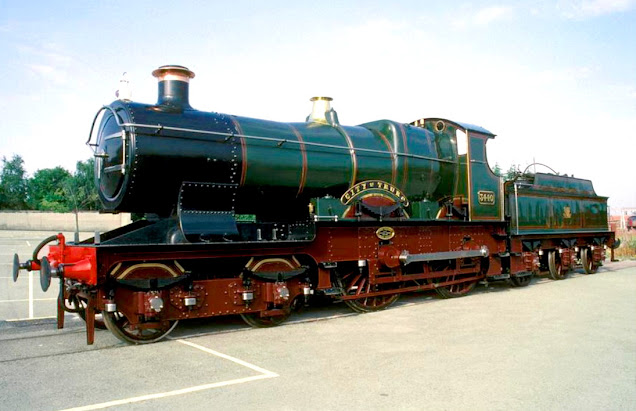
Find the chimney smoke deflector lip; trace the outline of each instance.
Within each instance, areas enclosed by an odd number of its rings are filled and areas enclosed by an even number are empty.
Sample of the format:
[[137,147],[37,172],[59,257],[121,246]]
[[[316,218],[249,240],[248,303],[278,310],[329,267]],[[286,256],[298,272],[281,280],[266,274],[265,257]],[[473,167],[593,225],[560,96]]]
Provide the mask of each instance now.
[[158,79],[158,100],[157,105],[166,106],[177,109],[191,109],[189,102],[189,80],[196,75],[186,67],[177,65],[166,65],[160,67],[152,72],[152,75]]

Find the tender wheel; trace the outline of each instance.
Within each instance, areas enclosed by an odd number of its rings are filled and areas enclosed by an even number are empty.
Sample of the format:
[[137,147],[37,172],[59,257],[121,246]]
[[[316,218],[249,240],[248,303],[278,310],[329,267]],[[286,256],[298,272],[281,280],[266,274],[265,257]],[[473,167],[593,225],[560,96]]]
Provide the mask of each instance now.
[[530,274],[532,275],[520,276],[522,277],[515,276],[511,276],[510,280],[511,280],[512,285],[516,287],[524,287],[530,284],[534,275],[534,273]]
[[598,268],[593,261],[592,251],[588,248],[584,248],[580,250],[581,256],[581,263],[586,274],[593,274],[597,272]]
[[381,291],[383,287],[377,286],[371,286],[367,273],[361,273],[354,271],[337,280],[345,295],[360,295],[361,298],[353,300],[345,300],[345,304],[355,311],[363,313],[386,309],[398,300],[400,295],[399,293],[376,296],[364,297],[365,294]]
[[561,263],[560,258],[557,257],[557,252],[554,250],[548,253],[548,265],[550,277],[555,280],[561,280],[566,278],[568,274],[568,270],[564,269]]
[[167,336],[178,324],[178,320],[170,321],[143,322],[135,325],[131,324],[126,316],[122,313],[118,312],[112,313],[103,313],[104,322],[106,326],[116,337],[125,342],[135,344],[141,344],[152,343],[160,340]]

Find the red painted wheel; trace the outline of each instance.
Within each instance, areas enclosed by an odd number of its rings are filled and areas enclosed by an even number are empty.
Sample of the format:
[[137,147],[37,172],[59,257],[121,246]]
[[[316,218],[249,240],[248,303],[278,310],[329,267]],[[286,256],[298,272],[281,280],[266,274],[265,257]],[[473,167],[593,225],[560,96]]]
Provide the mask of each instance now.
[[[64,298],[64,292],[61,288],[58,298],[58,302],[61,301],[66,312],[78,314],[82,320],[86,321],[86,310],[88,303],[86,299],[81,297],[76,292],[69,292],[68,297]],[[98,329],[106,329],[106,328],[101,311],[95,309],[95,317],[94,326]],[[70,286],[69,280],[65,280],[61,286]]]
[[565,279],[568,275],[568,269],[564,268],[561,262],[560,258],[555,250],[553,250],[548,252],[548,265],[550,277],[555,280],[561,280]]
[[[437,287],[435,290],[442,298],[457,298],[466,295],[472,291],[477,284],[478,280],[471,280],[449,285]],[[474,277],[475,273],[471,273],[467,274],[458,274],[434,279],[434,283],[441,283],[460,280],[464,277]]]
[[259,313],[241,314],[242,319],[249,325],[256,328],[264,328],[277,326],[281,324],[286,321],[289,317],[291,313],[291,309],[286,309],[284,315],[265,317],[261,317]]
[[[106,327],[101,311],[95,309],[95,319],[94,324],[95,328],[104,330]],[[87,304],[86,300],[80,298],[79,301],[77,314],[86,322],[86,308]]]
[[[450,271],[455,267],[449,262],[440,262],[436,264],[432,264],[431,268],[435,271],[439,272],[440,277],[432,278],[428,280],[430,284],[435,284],[435,291],[443,298],[456,298],[469,294],[475,287],[480,279],[478,278],[480,271],[485,276],[487,269],[486,265],[474,260],[465,260],[463,268],[470,267],[474,268],[475,272],[456,274],[449,272],[449,275],[443,276],[444,271]],[[457,283],[447,285],[439,285],[452,281]]]
[[510,280],[514,287],[524,287],[530,284],[535,273],[531,273],[533,274],[517,277],[519,276],[511,276]]
[[597,272],[598,266],[594,264],[592,252],[589,248],[582,248],[580,251],[581,259],[581,263],[586,274],[593,274]]
[[344,295],[350,296],[355,295],[361,296],[359,299],[349,300],[345,300],[345,304],[355,311],[363,313],[386,309],[397,301],[400,295],[399,293],[365,297],[365,294],[381,291],[388,286],[371,285],[367,274],[355,271],[345,275],[338,279],[340,287],[344,290]]
[[152,343],[160,340],[167,336],[178,324],[178,320],[172,321],[163,321],[159,320],[151,322],[143,322],[136,324],[131,323],[124,313],[117,312],[111,313],[103,313],[104,322],[107,328],[119,339],[125,342],[135,344],[141,344]]
[[[246,264],[246,268],[253,272],[268,273],[278,273],[298,269],[301,265],[295,257],[289,258],[276,258],[252,259]],[[272,316],[261,316],[259,312],[253,313],[240,314],[242,319],[249,325],[253,327],[260,328],[271,327],[280,325],[288,319],[291,313],[291,304],[296,296],[290,296],[289,300],[280,306],[273,306],[268,308],[276,309],[282,312],[282,315]]]

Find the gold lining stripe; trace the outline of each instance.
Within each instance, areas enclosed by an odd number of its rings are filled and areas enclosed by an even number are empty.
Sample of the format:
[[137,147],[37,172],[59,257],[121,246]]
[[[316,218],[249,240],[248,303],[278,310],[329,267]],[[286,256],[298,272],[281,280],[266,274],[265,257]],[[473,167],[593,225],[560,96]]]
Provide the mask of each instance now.
[[466,152],[467,182],[467,187],[469,207],[469,221],[472,221],[473,217],[473,204],[472,187],[473,189],[472,181],[471,152],[471,148],[470,139],[471,139],[468,129],[464,133],[466,136],[467,149]]
[[295,256],[292,256],[292,260],[299,266],[301,265]]
[[115,276],[115,275],[120,268],[121,268],[122,264],[120,261],[111,271],[110,274],[111,276]]
[[241,136],[244,135],[242,128],[237,120],[233,116],[229,116],[239,135],[241,135],[239,138],[241,144],[242,158],[241,171],[241,175],[239,183],[239,186],[243,186],[245,184],[248,167],[247,147],[245,138]]
[[357,159],[354,145],[350,137],[346,132],[341,126],[337,126],[336,128],[345,139],[350,150],[349,150],[351,158],[352,170],[351,180],[350,183],[350,187],[354,186],[357,179],[357,169],[358,171]]
[[[346,216],[349,211],[351,211],[352,207],[353,206],[348,206],[343,213],[342,212],[341,218],[347,218]],[[410,215],[403,209],[403,217],[406,219],[410,219]],[[387,221],[393,221],[391,220],[384,220]],[[363,196],[362,198],[364,198]],[[349,218],[351,218],[350,216]]]
[[183,273],[185,273],[185,269],[179,264],[177,260],[175,260],[173,261],[176,267]]
[[289,124],[289,126],[298,139],[302,157],[302,167],[301,174],[297,196],[299,196],[302,192],[306,183],[307,172],[308,166],[308,162],[306,148],[301,134],[293,125]]
[[247,268],[254,272],[260,268],[263,265],[267,263],[272,263],[274,262],[283,263],[289,266],[289,268],[296,268],[289,260],[282,258],[270,258],[259,261],[253,268],[249,268],[249,264],[253,262],[253,257],[248,263]]
[[483,221],[481,220],[488,221],[501,221],[499,217],[497,216],[480,216],[473,220],[474,221]]
[[389,141],[385,135],[381,132],[377,130],[373,130],[377,132],[380,137],[385,143],[386,144],[391,155],[392,171],[391,184],[395,186],[397,178],[398,158]]
[[[406,191],[406,186],[408,178],[408,158],[406,155],[403,160],[403,170],[402,187],[402,191]],[[403,146],[402,153],[409,154],[408,148],[408,144],[405,130],[403,124],[399,123],[399,129],[402,136]]]
[[133,271],[140,268],[159,268],[163,269],[167,271],[174,277],[179,277],[179,274],[175,272],[172,268],[164,264],[158,263],[143,263],[141,264],[137,264],[129,267],[120,274],[116,279],[120,280],[124,278]]

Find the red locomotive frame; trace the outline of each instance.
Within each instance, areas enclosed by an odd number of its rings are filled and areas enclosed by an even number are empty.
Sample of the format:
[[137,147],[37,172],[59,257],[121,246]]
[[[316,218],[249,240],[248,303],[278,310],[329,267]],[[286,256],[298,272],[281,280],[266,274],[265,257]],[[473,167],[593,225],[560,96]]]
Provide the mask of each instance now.
[[[114,304],[120,317],[119,337],[130,342],[151,342],[161,338],[171,331],[176,320],[238,314],[253,326],[267,326],[279,324],[290,314],[292,302],[303,301],[315,293],[337,295],[356,311],[363,312],[386,308],[394,302],[401,293],[435,289],[444,298],[466,295],[481,279],[498,280],[512,278],[515,285],[527,285],[531,276],[542,268],[540,252],[523,252],[522,238],[515,239],[508,250],[505,223],[454,223],[436,222],[426,225],[414,225],[404,221],[388,221],[381,224],[349,225],[318,224],[314,242],[291,246],[271,245],[265,248],[252,245],[236,246],[163,246],[159,247],[79,245],[66,245],[63,235],[58,235],[58,244],[51,246],[48,256],[43,258],[42,266],[57,267],[63,285],[58,304],[58,328],[64,327],[64,311],[84,310],[88,345],[93,343],[95,326],[102,327],[101,321],[95,322],[95,313],[108,312]],[[216,278],[195,279],[159,289],[143,291],[115,285],[112,281],[119,273],[140,271],[140,276],[168,277],[171,270],[179,276],[188,275],[179,266],[189,260],[206,261],[211,266],[222,265],[223,261],[235,260],[237,269],[245,262],[245,267],[255,272],[281,274],[305,269],[309,274],[285,278],[262,280],[257,277],[246,278],[243,272],[224,273]],[[559,271],[563,278],[581,252],[578,248],[574,250],[560,248]],[[604,247],[592,247],[593,253],[586,269],[592,273],[604,258]],[[544,248],[559,250],[559,237],[541,239]],[[383,230],[392,231],[391,240],[382,240],[378,232]],[[582,235],[578,244],[590,243],[592,235]],[[161,308],[153,307],[153,300],[161,301]]]

